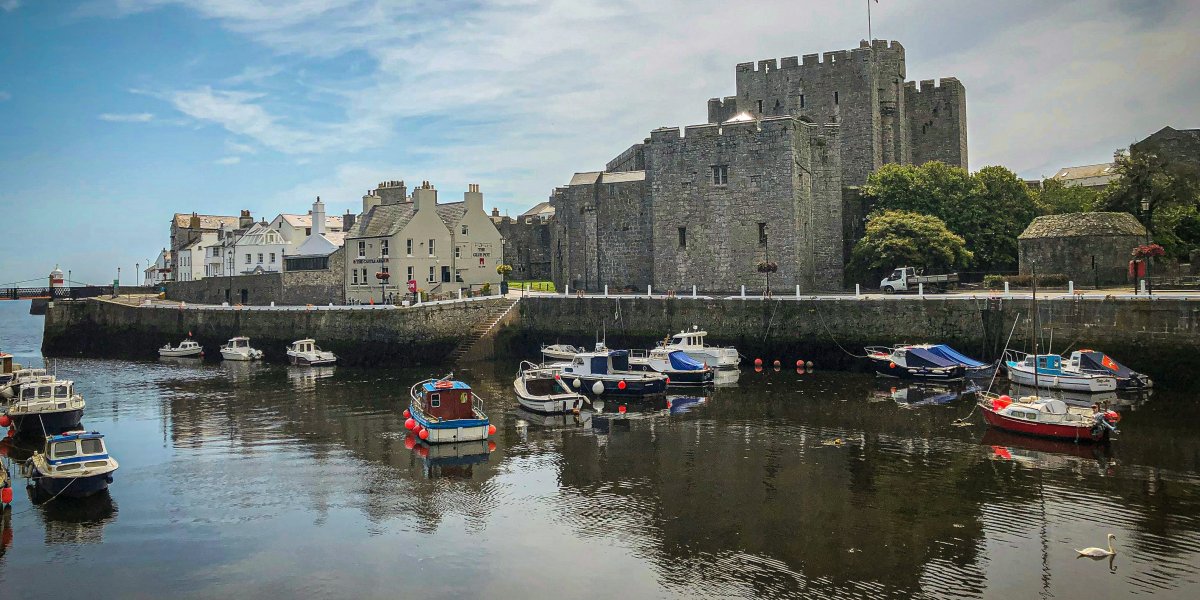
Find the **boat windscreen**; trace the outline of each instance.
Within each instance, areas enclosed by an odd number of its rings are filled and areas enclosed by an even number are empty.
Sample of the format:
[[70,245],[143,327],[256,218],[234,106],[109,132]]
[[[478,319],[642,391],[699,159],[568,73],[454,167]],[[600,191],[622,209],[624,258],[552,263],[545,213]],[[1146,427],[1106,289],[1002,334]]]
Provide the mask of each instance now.
[[906,352],[907,367],[948,367],[959,366],[955,362],[948,360],[929,351],[923,348],[909,348]]
[[978,367],[985,366],[985,363],[979,361],[966,356],[949,346],[944,344],[930,346],[927,350],[931,353],[966,367]]
[[1133,371],[1101,352],[1095,351],[1085,352],[1080,354],[1080,368],[1085,371],[1092,372],[1106,372],[1118,377],[1126,378],[1132,375]]
[[629,371],[629,353],[626,351],[620,350],[622,351],[613,351],[611,354],[613,369],[619,371]]
[[702,370],[704,365],[688,356],[684,351],[673,351],[668,355],[672,369],[683,371]]
[[608,367],[607,369],[608,360],[608,356],[594,356],[591,360],[591,373],[597,375],[603,375],[608,373]]

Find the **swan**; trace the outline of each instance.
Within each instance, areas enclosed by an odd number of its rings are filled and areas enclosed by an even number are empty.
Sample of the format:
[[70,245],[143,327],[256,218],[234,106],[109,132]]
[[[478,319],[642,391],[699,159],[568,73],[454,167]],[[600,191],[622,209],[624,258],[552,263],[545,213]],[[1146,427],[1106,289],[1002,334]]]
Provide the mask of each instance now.
[[1115,540],[1115,535],[1111,533],[1107,535],[1108,543],[1108,549],[1106,550],[1102,548],[1094,547],[1090,547],[1083,549],[1078,549],[1074,550],[1079,554],[1080,557],[1101,558],[1112,556],[1117,553],[1113,547],[1113,540]]

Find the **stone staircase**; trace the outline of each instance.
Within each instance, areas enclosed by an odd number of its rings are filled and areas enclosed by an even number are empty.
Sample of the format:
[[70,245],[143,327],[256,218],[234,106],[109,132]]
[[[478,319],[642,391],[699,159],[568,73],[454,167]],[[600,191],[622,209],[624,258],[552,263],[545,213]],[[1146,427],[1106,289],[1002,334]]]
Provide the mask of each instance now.
[[472,329],[467,338],[450,354],[449,358],[452,363],[458,363],[464,360],[486,358],[474,355],[484,341],[491,342],[490,338],[499,327],[510,315],[520,301],[519,297],[506,304],[501,304],[489,310]]

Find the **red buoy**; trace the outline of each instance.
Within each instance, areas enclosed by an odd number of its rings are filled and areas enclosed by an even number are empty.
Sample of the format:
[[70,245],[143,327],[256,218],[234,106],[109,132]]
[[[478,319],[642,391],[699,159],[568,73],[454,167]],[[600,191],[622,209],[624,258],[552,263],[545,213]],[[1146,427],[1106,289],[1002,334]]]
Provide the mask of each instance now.
[[760,365],[756,365],[754,368],[754,369],[756,373],[760,373],[763,371],[763,367]]
[[804,362],[801,358],[796,361],[796,366],[797,368],[801,368],[804,366]]
[[12,487],[4,487],[0,492],[0,504],[11,504],[13,496]]
[[497,427],[496,429],[495,425],[489,424],[488,429],[488,434],[489,436],[494,435],[497,431]]
[[405,426],[409,431],[413,431],[417,426],[415,420],[410,417],[405,422]]
[[618,389],[623,390],[625,390],[627,386],[626,381],[622,380],[618,382]]
[[621,414],[625,414],[627,409],[625,405],[620,405],[618,408],[618,412]]
[[11,421],[10,417],[6,414],[0,414],[0,427],[5,428],[9,427],[11,425]]
[[665,378],[665,383],[666,385],[670,385],[670,380],[669,376]]
[[494,452],[496,448],[496,446],[495,442],[489,441],[488,444],[488,452]]
[[419,436],[421,440],[427,440],[429,436],[429,434],[428,430],[423,428],[419,433],[418,436]]
[[893,362],[890,362],[888,367],[894,369],[896,366],[897,365]]
[[411,417],[411,413],[409,409],[405,409],[403,412],[403,415],[406,419]]
[[762,359],[760,358],[756,358],[754,361],[755,366],[761,366],[763,363]]

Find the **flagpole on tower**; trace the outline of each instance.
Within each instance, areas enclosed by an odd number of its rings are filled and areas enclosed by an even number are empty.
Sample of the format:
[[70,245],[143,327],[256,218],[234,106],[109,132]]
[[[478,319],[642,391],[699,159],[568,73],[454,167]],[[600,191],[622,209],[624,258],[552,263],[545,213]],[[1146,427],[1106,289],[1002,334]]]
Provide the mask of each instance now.
[[867,0],[868,16],[868,42],[873,40],[872,28],[871,23],[871,10],[870,5],[871,7],[872,0]]

